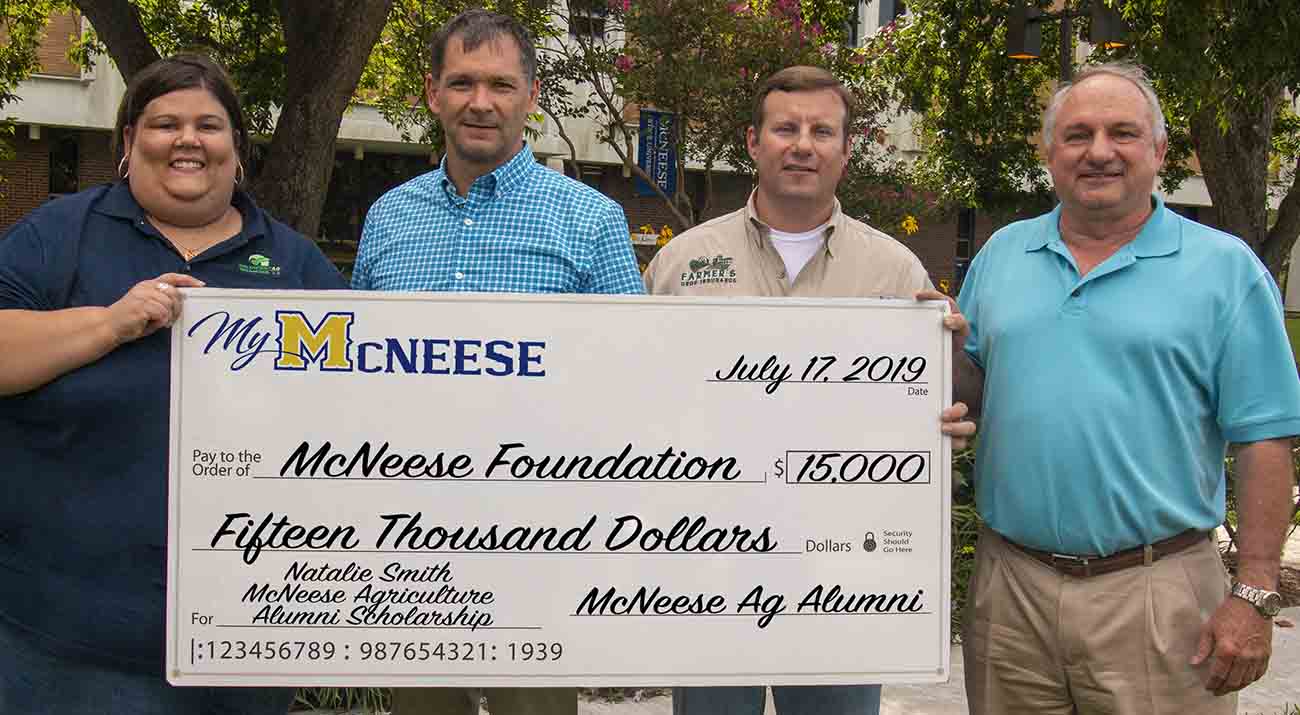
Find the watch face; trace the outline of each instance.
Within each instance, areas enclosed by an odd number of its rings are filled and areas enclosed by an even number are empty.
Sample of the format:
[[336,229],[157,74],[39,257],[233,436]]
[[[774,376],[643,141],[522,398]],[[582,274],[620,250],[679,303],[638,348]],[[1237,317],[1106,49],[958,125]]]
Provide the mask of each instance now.
[[1262,612],[1269,617],[1275,616],[1281,610],[1283,603],[1281,595],[1275,592],[1265,592],[1259,605]]

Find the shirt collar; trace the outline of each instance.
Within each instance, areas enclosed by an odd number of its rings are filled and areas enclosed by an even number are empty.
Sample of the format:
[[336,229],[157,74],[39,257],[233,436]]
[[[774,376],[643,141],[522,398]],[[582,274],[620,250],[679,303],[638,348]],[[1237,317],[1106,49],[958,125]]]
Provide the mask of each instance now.
[[[745,216],[747,225],[754,229],[753,237],[755,241],[762,241],[770,236],[771,227],[758,217],[755,200],[757,189],[751,192],[745,206]],[[842,223],[843,215],[840,202],[834,197],[832,212],[828,222],[825,237],[825,246],[827,253],[832,255],[832,237],[836,234]]]
[[[474,192],[474,187],[482,187],[489,199],[507,194],[523,183],[529,173],[538,166],[530,145],[525,141],[521,149],[508,161],[487,174],[476,179],[471,187],[470,192]],[[459,200],[459,195],[447,171],[447,158],[445,153],[439,165],[439,184],[448,200]]]
[[[1136,258],[1144,258],[1168,255],[1178,251],[1181,246],[1181,230],[1166,230],[1180,218],[1166,207],[1164,201],[1159,195],[1152,194],[1153,211],[1135,238],[1128,247]],[[1040,231],[1030,237],[1025,246],[1027,252],[1039,250],[1052,243],[1061,241],[1059,226],[1062,205],[1058,204],[1047,217]]]
[[[124,180],[120,180],[111,186],[95,208],[97,212],[110,216],[124,219],[134,222],[145,219],[145,213],[132,194],[128,182]],[[268,228],[265,218],[250,195],[236,187],[232,195],[231,204],[241,213],[243,228],[239,234],[244,237],[251,238],[268,234]]]

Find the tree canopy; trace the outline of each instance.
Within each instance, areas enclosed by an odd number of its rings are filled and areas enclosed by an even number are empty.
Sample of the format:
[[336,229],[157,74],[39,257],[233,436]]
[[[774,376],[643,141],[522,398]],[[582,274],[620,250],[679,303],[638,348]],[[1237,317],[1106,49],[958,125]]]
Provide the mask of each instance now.
[[[714,172],[722,167],[748,172],[753,166],[745,147],[745,132],[752,114],[751,100],[761,80],[782,68],[798,64],[823,66],[845,82],[855,97],[854,136],[868,140],[853,142],[860,155],[874,155],[863,166],[883,165],[884,148],[873,140],[884,116],[885,96],[872,80],[865,55],[844,43],[850,12],[846,3],[832,0],[625,0],[570,0],[557,10],[559,31],[540,49],[544,75],[541,108],[570,147],[570,161],[577,161],[577,152],[565,124],[574,120],[592,121],[598,126],[597,139],[611,150],[631,172],[649,183],[666,203],[680,225],[688,228],[703,218],[709,208]],[[640,106],[673,113],[679,177],[686,177],[688,165],[703,171],[703,191],[691,192],[686,180],[679,180],[675,196],[665,195],[636,164],[636,113]],[[603,35],[582,31],[593,16],[601,19]]]
[[[1133,31],[1127,47],[1094,50],[1092,60],[1127,58],[1149,68],[1170,129],[1170,150],[1163,178],[1164,189],[1172,191],[1192,174],[1198,163],[1218,216],[1217,225],[1247,241],[1277,277],[1282,271],[1300,229],[1300,191],[1295,180],[1300,140],[1294,115],[1282,98],[1300,89],[1300,14],[1286,4],[1260,0],[1226,3],[1216,0],[1105,0],[1123,14]],[[963,204],[1004,214],[1043,200],[1049,187],[1037,145],[1040,116],[1057,78],[1060,24],[1043,22],[1041,59],[1027,62],[1006,58],[1004,47],[1011,2],[1007,0],[911,0],[905,18],[872,39],[871,47],[900,107],[916,112],[925,150],[916,167],[923,185]],[[1283,197],[1270,225],[1267,199],[1270,189]],[[1075,22],[1075,43],[1086,37],[1086,22]],[[1042,0],[1036,6],[1049,12],[1053,3]],[[1078,11],[1079,1],[1066,6]]]
[[36,68],[35,51],[43,35],[46,17],[55,12],[79,11],[94,28],[74,46],[74,54],[86,65],[100,52],[106,53],[126,79],[157,58],[183,50],[205,51],[224,64],[232,77],[254,132],[272,137],[259,148],[259,169],[251,179],[251,190],[264,207],[309,236],[315,233],[333,165],[333,152],[341,119],[395,0],[316,0],[306,3],[277,0],[3,0],[3,21],[11,41],[0,49],[0,66],[14,68],[0,77],[0,101],[10,98],[17,84]]
[[[853,195],[845,204],[890,221],[913,211],[896,200],[902,193],[858,191],[864,179],[902,186],[902,165],[881,140],[889,97],[878,81],[876,55],[844,44],[850,8],[838,0],[564,0],[557,5],[532,0],[494,0],[487,8],[515,16],[538,38],[545,122],[570,144],[570,162],[578,159],[572,139],[576,122],[593,122],[597,137],[633,174],[644,174],[635,164],[636,112],[640,106],[676,113],[678,176],[687,177],[686,167],[703,168],[704,191],[691,191],[691,182],[680,181],[675,196],[661,196],[682,226],[690,227],[707,213],[712,178],[717,168],[752,169],[743,141],[753,93],[761,79],[792,63],[825,66],[844,81],[855,97]],[[5,26],[14,40],[0,49],[0,106],[36,65],[36,48],[48,14],[76,8],[94,27],[75,47],[76,57],[86,64],[105,52],[126,77],[161,56],[188,49],[205,50],[228,67],[255,132],[262,136],[250,188],[263,206],[308,235],[315,234],[329,181],[338,127],[350,101],[373,105],[410,140],[437,146],[437,120],[422,106],[423,76],[428,67],[427,44],[438,27],[473,3],[469,0],[429,3],[422,0],[320,0],[309,3],[273,0],[0,0]]]

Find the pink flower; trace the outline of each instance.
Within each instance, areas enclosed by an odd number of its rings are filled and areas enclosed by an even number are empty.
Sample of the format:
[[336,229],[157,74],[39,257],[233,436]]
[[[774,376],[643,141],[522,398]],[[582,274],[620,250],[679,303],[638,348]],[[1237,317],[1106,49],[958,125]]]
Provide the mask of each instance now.
[[798,0],[776,0],[772,6],[772,14],[781,17],[792,19],[796,19],[800,17],[800,6]]
[[631,0],[608,0],[607,5],[611,10],[620,10],[624,12],[630,11],[631,4]]
[[625,54],[621,54],[615,59],[614,64],[617,69],[622,72],[629,72],[634,68],[635,64],[633,58]]
[[731,13],[735,15],[739,15],[747,13],[749,10],[749,4],[746,0],[742,0],[731,4],[727,7]]
[[742,80],[748,80],[748,69],[743,67],[739,69],[739,75]]

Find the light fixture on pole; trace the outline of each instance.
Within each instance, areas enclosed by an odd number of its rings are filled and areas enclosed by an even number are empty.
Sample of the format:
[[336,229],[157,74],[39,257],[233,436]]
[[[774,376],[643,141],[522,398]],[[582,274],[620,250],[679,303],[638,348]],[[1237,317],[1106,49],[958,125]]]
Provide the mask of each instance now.
[[1128,45],[1129,31],[1127,25],[1119,11],[1106,5],[1100,0],[1093,0],[1090,9],[1090,22],[1089,41],[1095,45],[1108,49],[1114,49]]
[[1042,11],[1021,2],[1013,6],[1008,21],[1006,40],[1006,55],[1014,59],[1037,59],[1041,53],[1041,23]]
[[1060,22],[1060,77],[1062,81],[1069,81],[1073,74],[1073,52],[1074,18],[1090,18],[1089,41],[1108,50],[1127,45],[1128,28],[1121,14],[1100,0],[1084,1],[1076,8],[1071,8],[1068,3],[1060,11],[1046,12],[1022,0],[1013,5],[1009,16],[1006,37],[1007,56],[1014,59],[1037,59],[1041,53],[1041,25],[1048,20]]

